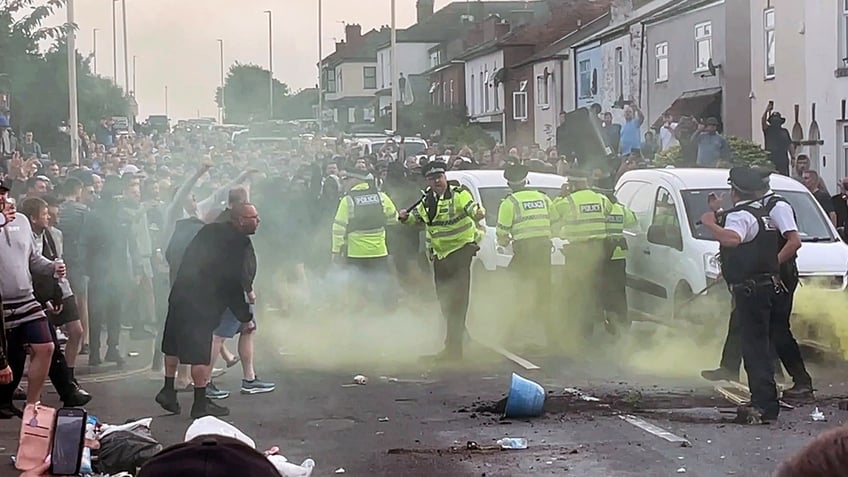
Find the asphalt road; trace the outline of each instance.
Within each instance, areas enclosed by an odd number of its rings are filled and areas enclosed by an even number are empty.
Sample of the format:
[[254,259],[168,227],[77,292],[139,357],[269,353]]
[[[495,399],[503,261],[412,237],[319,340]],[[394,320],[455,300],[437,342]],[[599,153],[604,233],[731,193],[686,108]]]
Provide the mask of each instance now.
[[[522,476],[526,475],[625,476],[660,476],[684,474],[700,476],[739,475],[769,475],[782,461],[817,433],[848,421],[848,412],[837,410],[836,397],[848,394],[839,365],[812,369],[819,390],[818,401],[782,413],[779,424],[749,427],[726,423],[732,406],[694,372],[662,377],[657,373],[634,369],[627,360],[602,358],[611,350],[600,350],[577,357],[545,357],[529,351],[519,355],[541,369],[530,370],[483,346],[476,346],[466,367],[441,367],[417,359],[420,354],[438,349],[438,343],[420,334],[428,320],[403,326],[416,340],[376,340],[371,327],[344,325],[319,350],[307,345],[305,329],[289,328],[289,333],[272,344],[261,344],[260,377],[278,383],[275,393],[247,396],[236,393],[224,402],[233,410],[228,420],[254,439],[262,449],[277,445],[290,461],[316,460],[315,476],[331,476],[339,469],[352,476]],[[162,380],[132,368],[143,368],[143,356],[129,361],[127,370],[86,375],[84,387],[96,396],[88,410],[107,424],[153,416],[153,434],[166,445],[181,441],[189,422],[190,393],[181,395],[185,415],[165,417],[153,400]],[[502,420],[496,415],[477,410],[504,397],[513,371],[540,382],[548,392],[546,415],[526,420]],[[0,424],[0,452],[4,461],[16,448],[19,420]],[[530,439],[527,450],[499,451],[486,448],[505,435]],[[238,391],[240,374],[235,367],[217,381],[220,387]],[[359,360],[349,351],[352,343],[379,359]],[[826,415],[828,422],[812,422],[810,412],[816,404]],[[367,386],[351,385],[353,376],[360,373],[370,377]],[[394,323],[381,322],[376,328],[394,330]],[[15,474],[10,467],[2,466],[0,476]],[[47,395],[45,402],[56,404],[56,395]],[[481,449],[466,450],[472,441]],[[399,350],[408,354],[398,359]]]

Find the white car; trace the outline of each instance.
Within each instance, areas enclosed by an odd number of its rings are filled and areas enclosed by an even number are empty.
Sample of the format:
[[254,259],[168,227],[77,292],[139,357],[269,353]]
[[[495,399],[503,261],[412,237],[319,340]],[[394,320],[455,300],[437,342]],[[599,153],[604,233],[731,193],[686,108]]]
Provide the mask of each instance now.
[[[456,181],[468,188],[476,201],[483,206],[486,212],[485,223],[486,234],[479,245],[481,248],[477,255],[476,259],[486,271],[493,271],[507,267],[511,261],[513,253],[511,244],[505,247],[498,246],[496,238],[496,229],[498,212],[501,201],[511,192],[501,170],[458,170],[447,172],[447,180]],[[559,175],[530,172],[528,176],[528,188],[542,191],[553,199],[559,195],[562,185],[566,183],[566,178]],[[553,265],[564,265],[564,257],[560,251],[563,245],[563,241],[555,237],[552,241],[551,259]]]
[[[638,227],[624,232],[628,246],[627,265],[627,296],[632,318],[653,321],[673,318],[677,306],[717,281],[719,266],[716,256],[720,245],[699,221],[707,209],[707,196],[711,193],[726,195],[725,208],[731,208],[727,169],[683,169],[667,168],[629,171],[618,180],[615,191],[618,200],[632,210],[638,218]],[[848,245],[841,241],[837,231],[813,196],[802,184],[788,177],[774,174],[770,180],[772,190],[787,200],[795,210],[802,242],[797,261],[802,282],[815,281],[817,285],[838,291],[844,290],[848,284]],[[726,288],[718,284],[714,290],[726,292]]]
[[[361,155],[378,154],[390,138],[394,141],[396,145],[400,145],[400,137],[393,137],[386,136],[380,137],[361,138],[357,139]],[[420,155],[427,151],[428,145],[426,141],[418,137],[404,137],[405,150],[407,157]]]

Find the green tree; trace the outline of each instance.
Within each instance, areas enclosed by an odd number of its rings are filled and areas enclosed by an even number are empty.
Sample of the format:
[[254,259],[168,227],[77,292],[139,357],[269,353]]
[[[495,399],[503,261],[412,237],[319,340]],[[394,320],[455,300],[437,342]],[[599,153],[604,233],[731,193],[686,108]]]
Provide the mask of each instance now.
[[280,119],[288,120],[305,119],[313,119],[317,116],[314,108],[318,103],[318,93],[316,88],[304,89],[286,97],[280,109],[282,109]]
[[[225,105],[225,123],[245,124],[255,120],[264,120],[269,119],[270,100],[269,95],[269,70],[254,64],[243,64],[236,62],[230,69],[225,79],[224,88],[218,87],[215,94],[215,100],[219,107]],[[290,94],[290,89],[286,84],[274,79],[273,84],[274,111],[272,119],[283,118],[286,101]],[[222,92],[224,101],[222,104]]]
[[[774,167],[769,160],[767,151],[757,144],[747,140],[732,136],[726,138],[732,151],[732,157],[730,163],[721,165],[730,167],[739,166],[751,166]],[[679,166],[683,162],[681,146],[675,146],[656,154],[654,161],[655,166]]]
[[[66,24],[55,27],[44,27],[43,23],[59,9],[64,6],[65,0],[50,0],[43,2],[32,0],[8,0],[0,6],[0,74],[5,81],[0,81],[0,92],[8,93],[11,98],[12,127],[17,131],[32,130],[43,147],[62,158],[70,153],[64,150],[69,138],[58,131],[58,126],[69,118],[69,98],[67,44],[67,32],[76,27]],[[123,91],[108,79],[93,75],[88,60],[77,53],[77,85],[79,105],[79,120],[90,130],[100,117],[111,115],[129,115],[129,106]],[[40,50],[39,43],[50,40],[50,47],[45,51]]]

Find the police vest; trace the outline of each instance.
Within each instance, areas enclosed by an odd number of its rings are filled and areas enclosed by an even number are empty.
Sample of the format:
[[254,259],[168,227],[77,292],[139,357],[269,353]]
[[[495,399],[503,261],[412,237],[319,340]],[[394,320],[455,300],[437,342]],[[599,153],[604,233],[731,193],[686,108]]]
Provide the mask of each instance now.
[[551,238],[551,223],[549,205],[551,200],[543,192],[532,190],[519,190],[508,195],[504,200],[504,204],[508,202],[511,206],[512,216],[507,221],[510,225],[498,223],[498,234],[510,234],[515,241],[536,238]]
[[[446,193],[441,197],[430,195],[410,213],[417,221],[424,222],[426,226],[426,240],[428,248],[437,259],[443,259],[468,244],[478,242],[482,237],[481,231],[477,227],[473,218],[476,213],[477,205],[469,191],[460,187],[450,187]],[[429,213],[428,208],[433,208],[433,215]]]
[[771,222],[769,215],[772,206],[766,206],[756,202],[734,208],[719,217],[718,223],[723,227],[729,213],[738,212],[751,214],[756,220],[758,231],[754,239],[749,242],[743,243],[736,247],[720,247],[720,262],[722,274],[729,285],[737,285],[749,280],[778,275],[780,271],[777,257],[780,234]]
[[620,245],[625,240],[623,232],[625,228],[635,225],[636,218],[632,211],[631,211],[619,203],[614,203],[612,207],[612,211],[607,217],[606,226],[607,236],[609,240],[618,241],[619,245],[616,245],[610,260],[620,260],[626,258],[625,248]]
[[[797,254],[792,256],[789,260],[780,265],[780,275],[781,279],[786,285],[791,287],[798,279],[798,272],[796,260],[797,258]],[[766,206],[770,213],[778,203],[783,202],[791,206],[791,204],[782,197],[777,195],[770,195],[766,202]],[[778,252],[785,246],[788,241],[778,231],[779,235],[778,244]],[[797,224],[797,216],[795,215],[794,208],[792,208],[794,217]]]
[[363,190],[351,190],[347,196],[349,215],[349,221],[347,227],[347,233],[358,232],[372,233],[378,232],[384,228],[386,224],[386,218],[381,195],[375,188],[370,187]]
[[607,222],[606,217],[607,213],[605,205],[607,198],[593,191],[584,189],[572,193],[564,197],[557,198],[556,206],[563,223],[561,237],[572,243],[603,239],[606,235]]

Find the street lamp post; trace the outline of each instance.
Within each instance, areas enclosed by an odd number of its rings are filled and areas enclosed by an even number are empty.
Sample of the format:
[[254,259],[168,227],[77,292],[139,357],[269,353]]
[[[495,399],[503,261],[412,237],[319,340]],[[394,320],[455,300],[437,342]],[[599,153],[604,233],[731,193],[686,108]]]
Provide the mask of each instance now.
[[[68,32],[68,71],[69,93],[69,109],[68,132],[70,137],[71,157],[71,163],[74,165],[80,165],[79,150],[78,115],[77,88],[76,53],[76,31],[72,26]],[[68,25],[75,25],[74,20],[74,0],[67,0],[67,21]]]
[[322,21],[323,15],[322,8],[323,0],[318,0],[318,79],[318,117],[319,137],[323,137],[323,67],[322,63],[323,59],[322,34]]
[[97,74],[97,32],[100,30],[97,28],[93,28],[93,72],[96,77]]
[[137,55],[133,55],[132,68],[132,95],[135,96],[137,95],[136,82],[136,65]]
[[118,78],[117,77],[117,70],[118,66],[117,59],[117,25],[116,2],[119,0],[112,0],[112,23],[113,55],[113,82],[117,85]]
[[268,14],[268,24],[269,46],[269,115],[270,119],[274,120],[274,107],[273,74],[273,44],[272,21],[272,11],[266,9],[265,13]]
[[220,55],[220,86],[221,90],[220,103],[220,123],[224,125],[226,104],[224,92],[225,92],[225,78],[224,55],[224,43],[223,39],[218,39]]
[[398,84],[398,63],[397,50],[396,23],[396,0],[391,0],[391,70],[392,78],[391,82],[392,88],[392,103],[391,107],[392,123],[392,133],[396,133],[398,126]]
[[164,100],[165,112],[165,116],[168,117],[168,87],[169,86],[165,85],[164,90]]
[[129,59],[128,56],[127,33],[127,23],[126,4],[126,0],[121,0],[122,4],[123,42],[124,65],[125,81],[125,95],[129,96],[129,67],[128,63]]

